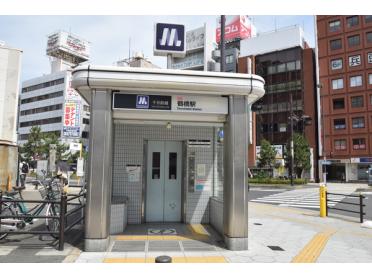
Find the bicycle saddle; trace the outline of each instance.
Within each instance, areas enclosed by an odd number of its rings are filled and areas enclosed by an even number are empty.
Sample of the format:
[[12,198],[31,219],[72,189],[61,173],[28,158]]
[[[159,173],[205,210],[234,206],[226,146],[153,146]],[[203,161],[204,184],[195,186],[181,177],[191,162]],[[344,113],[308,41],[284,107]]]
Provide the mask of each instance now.
[[25,189],[25,186],[22,187],[22,186],[19,187],[15,186],[12,188],[16,191],[20,191]]

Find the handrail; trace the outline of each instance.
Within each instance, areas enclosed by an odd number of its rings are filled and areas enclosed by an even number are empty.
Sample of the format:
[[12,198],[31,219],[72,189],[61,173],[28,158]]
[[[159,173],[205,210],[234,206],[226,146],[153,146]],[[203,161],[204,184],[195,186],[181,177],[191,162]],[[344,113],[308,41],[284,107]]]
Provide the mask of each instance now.
[[[364,219],[364,215],[366,215],[366,214],[363,209],[366,206],[363,201],[363,199],[367,198],[362,194],[358,195],[351,195],[335,193],[330,193],[327,191],[325,191],[326,203],[326,216],[328,216],[328,212],[331,208],[331,210],[336,210],[359,214],[360,222],[361,223],[363,223]],[[356,211],[348,209],[331,207],[328,204],[328,202],[336,202],[341,204],[345,204],[359,206],[359,211]],[[348,197],[359,198],[359,203],[354,203],[343,201],[338,201],[331,199],[328,198],[328,196],[332,196],[333,195]]]

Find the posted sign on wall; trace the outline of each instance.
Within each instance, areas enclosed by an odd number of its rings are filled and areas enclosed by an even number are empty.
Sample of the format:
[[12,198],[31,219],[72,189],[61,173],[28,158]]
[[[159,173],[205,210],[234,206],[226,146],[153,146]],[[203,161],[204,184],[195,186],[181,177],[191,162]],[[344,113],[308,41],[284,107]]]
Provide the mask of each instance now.
[[228,102],[227,98],[221,97],[196,96],[183,95],[179,95],[175,96],[172,96],[172,111],[183,112],[211,113],[212,114],[228,114]]
[[177,112],[188,113],[222,114],[228,114],[228,101],[225,97],[181,95],[166,96],[158,95],[127,94],[126,94],[114,93],[113,98],[113,109],[145,110],[153,110]]

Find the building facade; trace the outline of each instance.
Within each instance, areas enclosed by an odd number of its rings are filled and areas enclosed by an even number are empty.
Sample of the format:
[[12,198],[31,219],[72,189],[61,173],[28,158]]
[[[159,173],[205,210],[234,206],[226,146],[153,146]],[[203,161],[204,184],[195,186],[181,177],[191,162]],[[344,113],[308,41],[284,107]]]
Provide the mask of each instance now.
[[77,142],[81,139],[84,146],[87,146],[89,134],[89,120],[90,114],[88,105],[80,96],[77,92],[70,87],[71,83],[71,70],[64,70],[28,80],[23,82],[20,97],[19,115],[18,142],[22,146],[27,140],[31,126],[40,126],[42,132],[53,133],[61,139],[63,143]]
[[327,180],[367,181],[367,170],[372,161],[372,35],[372,15],[358,16],[317,16],[316,20],[317,26],[317,37],[319,72],[319,80],[322,122],[323,141],[322,160],[326,160],[324,170],[327,174]]
[[55,134],[64,144],[81,142],[86,151],[88,146],[90,113],[88,104],[71,86],[71,75],[72,67],[89,60],[89,42],[67,32],[59,31],[48,36],[47,47],[46,51],[51,63],[51,73],[46,75],[27,80],[23,82],[19,102],[18,135],[18,143],[21,145],[27,141],[31,127],[36,126],[40,126],[42,132]]
[[[253,68],[255,73],[265,78],[265,89],[267,93],[259,102],[262,108],[254,116],[256,128],[256,159],[259,153],[261,140],[266,139],[277,149],[277,167],[278,172],[273,175],[288,176],[288,172],[284,168],[284,155],[286,147],[291,137],[290,121],[291,109],[294,116],[293,127],[294,133],[300,133],[305,136],[310,146],[312,169],[305,175],[312,180],[317,180],[317,154],[318,146],[317,142],[316,113],[315,66],[314,50],[307,45],[301,27],[294,26],[289,28],[261,34],[254,38],[243,40],[241,44],[241,57],[239,63],[239,72],[246,72],[248,56],[254,63]],[[312,120],[310,125],[305,125],[303,119],[309,116]],[[278,41],[274,45],[267,42]]]

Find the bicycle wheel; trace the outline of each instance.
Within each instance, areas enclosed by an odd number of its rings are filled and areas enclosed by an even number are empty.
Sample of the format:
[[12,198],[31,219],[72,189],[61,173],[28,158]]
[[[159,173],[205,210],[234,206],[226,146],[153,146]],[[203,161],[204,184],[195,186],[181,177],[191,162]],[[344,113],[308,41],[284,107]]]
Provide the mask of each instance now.
[[[14,215],[14,213],[12,209],[11,209],[9,204],[5,204],[4,209],[3,207],[1,215],[6,216],[10,216]],[[8,233],[1,233],[0,231],[0,240],[5,239],[8,235]],[[0,220],[2,224],[4,223],[3,219]]]
[[[54,218],[52,219],[46,219],[46,226],[49,232],[54,232],[50,234],[53,238],[58,239],[59,235],[59,233],[57,233],[59,230],[60,225],[59,223],[59,219]],[[49,204],[46,211],[46,216],[55,216],[59,217],[60,210],[60,206],[57,204]]]

